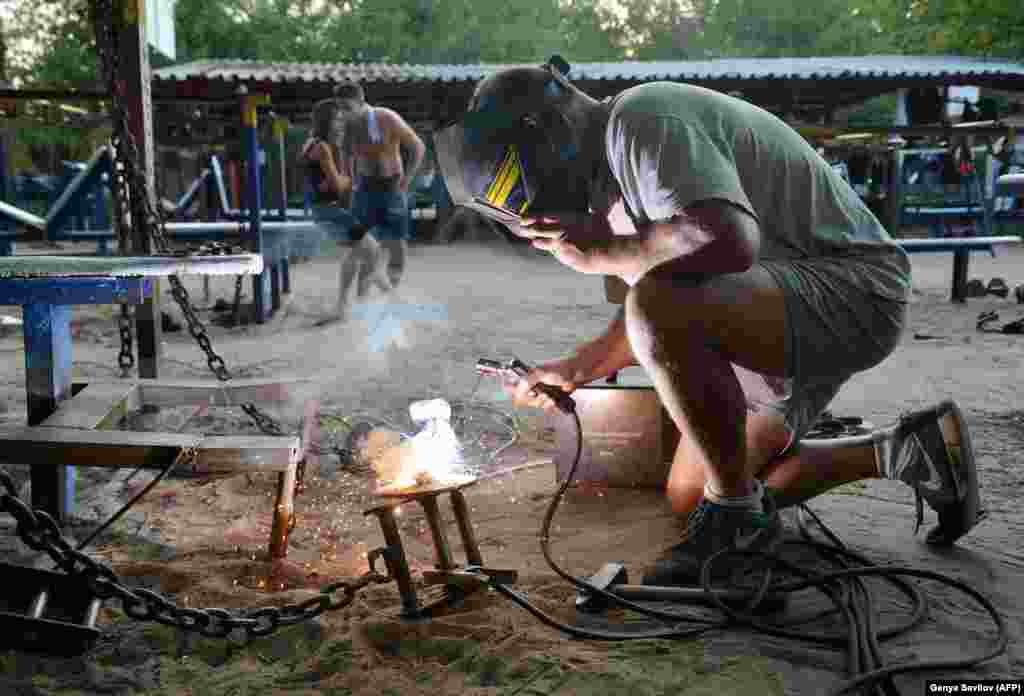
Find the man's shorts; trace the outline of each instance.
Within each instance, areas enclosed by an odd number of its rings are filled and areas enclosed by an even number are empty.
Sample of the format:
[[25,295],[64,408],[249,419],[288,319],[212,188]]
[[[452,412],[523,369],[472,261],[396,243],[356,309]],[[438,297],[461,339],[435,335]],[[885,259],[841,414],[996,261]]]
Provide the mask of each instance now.
[[407,194],[403,192],[384,188],[376,189],[369,187],[353,191],[353,213],[371,232],[379,240],[409,240],[411,236],[411,228]]
[[[874,367],[892,353],[899,343],[905,326],[909,294],[910,264],[904,252],[897,250],[880,255],[791,260],[763,260],[759,263],[769,272],[785,293],[787,380],[762,379],[760,397],[757,389],[748,389],[752,375],[736,370],[752,408],[763,406],[782,412],[795,442],[809,429],[847,381],[854,375]],[[907,291],[892,290],[904,285]],[[904,294],[899,301],[892,296]]]

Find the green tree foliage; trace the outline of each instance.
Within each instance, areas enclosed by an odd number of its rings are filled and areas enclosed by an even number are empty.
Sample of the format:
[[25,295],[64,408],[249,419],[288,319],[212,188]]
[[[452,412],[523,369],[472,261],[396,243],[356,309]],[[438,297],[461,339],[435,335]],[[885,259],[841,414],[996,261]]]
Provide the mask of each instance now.
[[853,4],[858,7],[878,25],[877,41],[899,52],[914,53],[959,54],[1024,59],[1024,13],[1018,0],[853,0]]
[[176,53],[179,62],[207,59],[237,59],[288,62],[322,62],[340,26],[337,20],[340,14],[336,6],[309,0],[178,0],[175,7]]
[[31,78],[35,82],[57,87],[70,87],[95,82],[98,78],[95,32],[91,22],[88,4],[83,1],[65,4],[49,36],[44,40],[42,56],[32,69]]
[[56,84],[72,84],[93,80],[95,59],[86,54],[94,45],[88,21],[86,0],[6,0],[0,4],[4,5],[3,40],[6,50],[6,78],[17,83],[51,81]]
[[[571,61],[668,60],[737,57],[946,53],[1024,58],[1024,17],[1019,0],[817,0],[810,9],[805,0],[569,0],[506,0],[492,3],[479,0],[178,0],[175,8],[178,62],[205,59],[238,59],[293,62],[488,63],[537,62],[558,51]],[[1,14],[8,77],[30,83],[64,85],[92,81],[95,70],[91,32],[84,9],[88,0],[0,0],[11,8]]]

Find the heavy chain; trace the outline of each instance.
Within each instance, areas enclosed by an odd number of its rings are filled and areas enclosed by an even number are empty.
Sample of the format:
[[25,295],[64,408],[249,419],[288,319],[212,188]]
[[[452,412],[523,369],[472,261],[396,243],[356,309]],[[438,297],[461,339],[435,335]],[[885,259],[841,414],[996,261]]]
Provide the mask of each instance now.
[[[118,599],[125,614],[136,621],[153,621],[212,638],[226,638],[236,631],[242,631],[247,638],[266,636],[281,627],[297,624],[317,617],[326,612],[339,610],[351,605],[360,591],[370,585],[390,583],[393,579],[389,570],[383,573],[376,569],[377,560],[384,559],[387,569],[388,553],[386,549],[376,549],[368,554],[369,570],[354,580],[336,582],[321,588],[319,594],[305,601],[277,607],[263,607],[235,613],[219,608],[204,609],[180,607],[159,593],[144,588],[132,589],[120,583],[115,573],[108,567],[72,547],[61,534],[58,526],[51,516],[40,510],[33,510],[18,498],[13,478],[0,468],[0,483],[4,490],[0,495],[0,509],[15,517],[19,538],[31,549],[44,552],[67,574],[82,579],[93,596],[102,600]],[[189,448],[181,450],[175,465],[193,461],[197,451]]]
[[[111,103],[112,136],[112,166],[110,184],[119,241],[122,249],[127,249],[128,230],[134,225],[144,228],[156,254],[173,255],[165,233],[165,222],[161,212],[154,206],[144,174],[140,170],[138,149],[129,127],[127,111],[124,106],[124,83],[119,78],[119,44],[120,22],[114,6],[119,0],[91,0],[90,8],[97,41],[97,51],[103,78],[109,87]],[[187,290],[177,275],[170,275],[169,280],[172,295],[182,312],[190,333],[206,356],[208,368],[221,381],[229,381],[231,376],[223,359],[214,349],[204,326],[194,310]],[[271,417],[252,403],[241,405],[244,411],[264,434],[280,437],[286,433]],[[119,321],[122,347],[118,362],[123,371],[132,367],[130,314],[125,308]],[[124,203],[126,190],[128,194],[128,207]]]
[[124,378],[130,377],[135,363],[133,347],[133,315],[129,306],[127,303],[122,303],[120,315],[118,321],[118,326],[121,344],[121,348],[118,358],[118,363],[122,373],[121,376]]

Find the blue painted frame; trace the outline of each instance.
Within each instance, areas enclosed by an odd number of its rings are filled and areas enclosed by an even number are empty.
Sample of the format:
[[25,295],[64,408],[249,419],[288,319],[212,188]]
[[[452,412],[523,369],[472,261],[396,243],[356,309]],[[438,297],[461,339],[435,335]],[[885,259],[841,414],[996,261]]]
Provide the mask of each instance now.
[[[73,372],[71,322],[72,305],[127,303],[140,304],[153,293],[155,279],[147,277],[97,277],[64,278],[42,277],[34,278],[12,277],[0,278],[0,305],[21,305],[23,310],[23,326],[26,374],[26,398],[29,426],[39,425],[55,412],[60,402],[71,396]],[[58,522],[63,522],[75,511],[76,468],[55,464],[51,466],[33,467],[31,472],[32,490],[32,507],[48,513]]]

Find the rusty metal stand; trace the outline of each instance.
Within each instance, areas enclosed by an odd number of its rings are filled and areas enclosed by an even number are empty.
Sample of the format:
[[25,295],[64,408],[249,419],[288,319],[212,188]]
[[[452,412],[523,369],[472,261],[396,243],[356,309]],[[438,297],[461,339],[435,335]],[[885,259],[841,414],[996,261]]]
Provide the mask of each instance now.
[[[440,609],[457,604],[466,596],[486,587],[486,578],[513,585],[517,579],[516,571],[484,568],[482,557],[469,516],[469,509],[462,489],[477,482],[474,478],[454,485],[416,489],[381,494],[382,498],[390,499],[388,503],[366,510],[365,515],[373,514],[378,518],[386,542],[385,559],[390,574],[398,584],[402,605],[401,617],[408,619],[430,618]],[[445,596],[439,601],[426,605],[421,605],[404,550],[396,519],[396,511],[401,505],[413,501],[418,501],[424,512],[435,548],[436,570],[423,572],[423,585],[441,585],[445,586]],[[462,541],[467,564],[460,568],[453,559],[438,503],[438,496],[449,494],[453,513]]]

